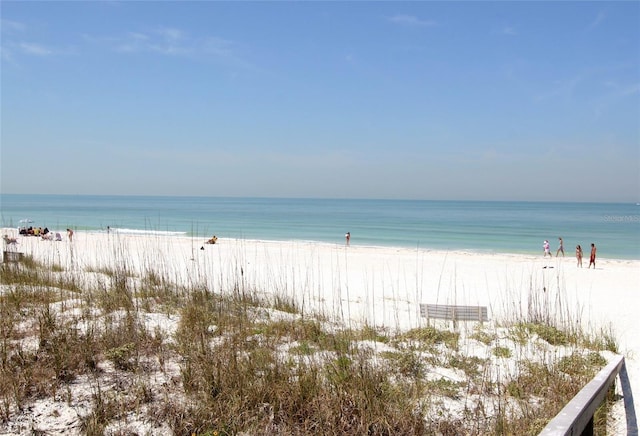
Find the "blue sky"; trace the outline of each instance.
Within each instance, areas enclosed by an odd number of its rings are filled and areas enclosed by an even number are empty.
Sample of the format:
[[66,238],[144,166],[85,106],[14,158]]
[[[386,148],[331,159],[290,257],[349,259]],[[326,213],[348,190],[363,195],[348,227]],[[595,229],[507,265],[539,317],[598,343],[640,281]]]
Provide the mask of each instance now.
[[22,193],[441,199],[598,201],[640,202],[640,2],[1,2],[1,193]]

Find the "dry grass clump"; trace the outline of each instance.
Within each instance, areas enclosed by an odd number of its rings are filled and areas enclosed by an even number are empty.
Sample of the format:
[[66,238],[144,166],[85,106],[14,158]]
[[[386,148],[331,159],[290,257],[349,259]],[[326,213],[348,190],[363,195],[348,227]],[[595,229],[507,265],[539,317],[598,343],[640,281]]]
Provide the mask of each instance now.
[[252,302],[238,296],[224,298],[207,292],[195,292],[181,312],[181,319],[176,335],[176,350],[182,360],[181,368],[182,382],[186,394],[191,397],[185,411],[171,414],[176,417],[191,416],[190,421],[176,420],[171,425],[178,434],[216,432],[223,434],[276,432],[281,434],[338,433],[361,434],[424,434],[424,425],[421,415],[417,413],[411,397],[398,394],[406,389],[403,385],[390,382],[387,369],[375,363],[369,350],[358,349],[348,333],[340,331],[333,333],[323,330],[319,322],[292,317],[288,320],[271,321],[258,317]]
[[477,325],[471,333],[433,325],[395,332],[366,325],[356,329],[330,323],[324,316],[301,312],[299,302],[276,291],[274,296],[258,298],[262,293],[237,286],[215,292],[195,278],[190,288],[151,268],[137,275],[121,257],[116,267],[89,268],[82,273],[53,269],[30,258],[22,264],[1,264],[0,319],[0,430],[28,433],[42,430],[20,420],[32,405],[43,399],[75,411],[75,418],[66,430],[91,435],[171,432],[178,435],[283,434],[439,434],[443,435],[536,434],[605,363],[602,352],[617,350],[612,334],[590,335],[552,323],[550,317],[525,319],[505,327]]

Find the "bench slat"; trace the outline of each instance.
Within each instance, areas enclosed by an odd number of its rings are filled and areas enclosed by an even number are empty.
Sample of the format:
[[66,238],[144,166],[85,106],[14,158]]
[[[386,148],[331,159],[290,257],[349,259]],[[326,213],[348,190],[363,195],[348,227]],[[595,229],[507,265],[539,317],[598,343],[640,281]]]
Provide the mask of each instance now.
[[477,321],[481,322],[488,321],[488,312],[486,306],[464,306],[448,305],[426,304],[420,304],[420,312],[421,316],[427,318],[452,320],[455,321]]

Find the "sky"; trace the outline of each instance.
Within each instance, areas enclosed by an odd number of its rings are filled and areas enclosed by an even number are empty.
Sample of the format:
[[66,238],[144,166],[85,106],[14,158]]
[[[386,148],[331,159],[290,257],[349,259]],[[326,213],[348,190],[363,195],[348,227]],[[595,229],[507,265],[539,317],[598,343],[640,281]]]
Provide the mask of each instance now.
[[640,202],[640,2],[457,2],[403,1],[227,2],[22,2],[1,1],[1,95],[0,193],[411,199]]

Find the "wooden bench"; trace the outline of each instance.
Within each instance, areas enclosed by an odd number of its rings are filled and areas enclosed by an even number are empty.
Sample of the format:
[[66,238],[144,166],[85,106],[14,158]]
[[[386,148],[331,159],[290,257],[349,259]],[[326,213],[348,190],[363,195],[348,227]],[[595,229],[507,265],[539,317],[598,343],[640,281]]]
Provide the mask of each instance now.
[[427,304],[420,304],[420,315],[428,320],[431,319],[437,319],[450,320],[455,323],[458,321],[476,321],[481,322],[488,321],[488,312],[486,306],[469,306],[449,305]]
[[23,253],[22,252],[10,251],[3,251],[3,257],[4,263],[17,262],[18,262],[22,261],[23,257]]

